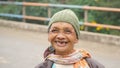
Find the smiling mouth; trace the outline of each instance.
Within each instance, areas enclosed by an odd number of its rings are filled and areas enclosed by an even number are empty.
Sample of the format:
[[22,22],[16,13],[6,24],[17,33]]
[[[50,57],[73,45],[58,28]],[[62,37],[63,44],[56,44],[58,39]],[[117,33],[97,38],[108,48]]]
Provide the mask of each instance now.
[[55,42],[57,45],[58,46],[62,47],[66,46],[68,42],[66,41],[55,41]]

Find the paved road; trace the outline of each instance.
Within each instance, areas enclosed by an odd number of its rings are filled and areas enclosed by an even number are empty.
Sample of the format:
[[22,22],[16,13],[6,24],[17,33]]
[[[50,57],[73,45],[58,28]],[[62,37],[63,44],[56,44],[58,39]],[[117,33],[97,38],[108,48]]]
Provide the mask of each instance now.
[[[11,28],[3,27],[0,26],[0,68],[33,68],[44,59],[41,58],[43,57],[42,54],[44,50],[49,44],[47,40],[47,34],[45,33],[36,32],[26,31],[15,29]],[[84,48],[90,52],[93,58],[94,58],[106,66],[106,68],[120,68],[120,48],[119,46],[109,45],[108,45],[92,42],[80,40],[78,44],[77,43],[76,48]]]

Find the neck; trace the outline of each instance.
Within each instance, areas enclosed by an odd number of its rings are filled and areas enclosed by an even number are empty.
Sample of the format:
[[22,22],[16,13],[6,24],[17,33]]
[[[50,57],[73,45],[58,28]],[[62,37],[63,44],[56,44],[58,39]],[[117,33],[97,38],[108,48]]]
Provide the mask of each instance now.
[[56,56],[57,55],[61,55],[63,57],[69,56],[68,55],[73,53],[74,52],[76,51],[74,50],[70,50],[72,51],[63,52],[55,51]]

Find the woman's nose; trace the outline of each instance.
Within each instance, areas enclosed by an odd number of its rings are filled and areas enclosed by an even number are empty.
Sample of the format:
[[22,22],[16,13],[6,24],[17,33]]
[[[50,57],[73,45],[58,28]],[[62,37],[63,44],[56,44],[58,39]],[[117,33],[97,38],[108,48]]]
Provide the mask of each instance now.
[[57,39],[61,40],[65,39],[65,35],[62,33],[58,33],[60,34],[57,34],[56,38],[57,36]]

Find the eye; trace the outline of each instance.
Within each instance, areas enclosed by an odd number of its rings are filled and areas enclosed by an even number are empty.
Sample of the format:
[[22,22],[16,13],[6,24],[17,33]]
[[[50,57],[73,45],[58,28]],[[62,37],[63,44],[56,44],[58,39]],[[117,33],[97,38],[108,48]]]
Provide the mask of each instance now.
[[56,33],[60,32],[56,29],[53,29],[49,32]]
[[68,29],[67,29],[63,31],[67,34],[73,33],[72,32],[72,31]]

